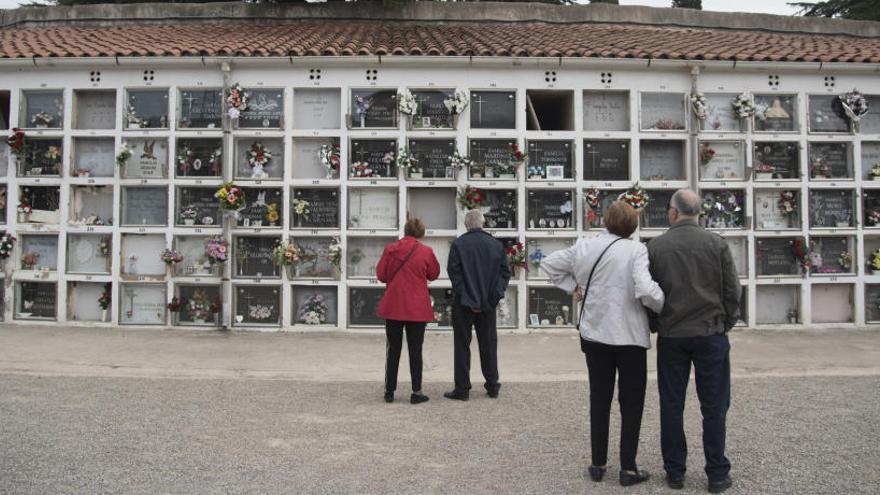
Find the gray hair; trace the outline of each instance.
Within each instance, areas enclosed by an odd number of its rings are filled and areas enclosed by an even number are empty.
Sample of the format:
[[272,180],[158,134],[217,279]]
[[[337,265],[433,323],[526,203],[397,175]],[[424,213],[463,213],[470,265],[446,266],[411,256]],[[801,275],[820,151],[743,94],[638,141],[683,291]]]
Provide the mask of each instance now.
[[481,210],[477,209],[471,209],[466,212],[464,221],[465,227],[469,230],[483,227],[485,223],[485,219],[483,214]]
[[670,203],[672,207],[676,208],[681,216],[695,217],[701,213],[701,199],[695,192],[689,189],[680,189],[675,192],[672,197]]

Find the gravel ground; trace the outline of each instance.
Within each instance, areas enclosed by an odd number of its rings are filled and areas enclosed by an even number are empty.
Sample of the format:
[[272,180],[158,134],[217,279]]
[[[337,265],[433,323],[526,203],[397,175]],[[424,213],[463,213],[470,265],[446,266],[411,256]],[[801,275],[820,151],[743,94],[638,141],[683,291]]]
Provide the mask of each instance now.
[[[665,491],[660,457],[656,384],[650,381],[640,451],[640,466],[655,475],[647,484],[623,490],[614,476],[598,485],[583,477],[587,462],[586,383],[505,383],[500,400],[487,399],[476,386],[471,401],[462,403],[442,399],[443,384],[425,387],[432,400],[420,406],[409,406],[403,384],[394,405],[381,402],[381,384],[322,383],[285,381],[40,377],[0,375],[0,493],[527,493],[654,493]],[[880,404],[880,380],[876,377],[736,379],[727,440],[736,487],[728,493],[878,493],[879,433],[876,417]],[[687,409],[688,436],[692,449],[685,493],[705,493],[698,409],[692,392]],[[618,422],[613,423],[609,470],[616,475]]]

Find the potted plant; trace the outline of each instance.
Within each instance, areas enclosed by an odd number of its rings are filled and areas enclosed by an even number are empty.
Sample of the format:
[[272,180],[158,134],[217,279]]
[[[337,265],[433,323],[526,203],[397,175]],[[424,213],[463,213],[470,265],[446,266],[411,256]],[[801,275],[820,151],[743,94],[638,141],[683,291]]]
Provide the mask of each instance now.
[[102,311],[101,322],[109,322],[109,309],[111,305],[112,301],[112,283],[108,282],[104,285],[104,289],[97,301]]

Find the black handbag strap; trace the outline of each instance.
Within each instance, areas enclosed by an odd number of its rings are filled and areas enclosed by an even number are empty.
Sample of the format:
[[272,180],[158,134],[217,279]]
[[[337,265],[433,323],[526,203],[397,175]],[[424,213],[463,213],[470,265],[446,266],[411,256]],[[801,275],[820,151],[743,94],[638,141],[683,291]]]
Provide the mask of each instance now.
[[623,238],[619,237],[606,246],[597,259],[590,272],[582,296],[581,307],[576,327],[576,329],[579,329],[580,323],[583,317],[587,296],[595,270],[605,253],[617,242]]
[[390,285],[390,284],[399,272],[407,262],[413,254],[418,247],[420,243],[416,242],[413,247],[399,266],[395,270],[389,278],[385,286]]

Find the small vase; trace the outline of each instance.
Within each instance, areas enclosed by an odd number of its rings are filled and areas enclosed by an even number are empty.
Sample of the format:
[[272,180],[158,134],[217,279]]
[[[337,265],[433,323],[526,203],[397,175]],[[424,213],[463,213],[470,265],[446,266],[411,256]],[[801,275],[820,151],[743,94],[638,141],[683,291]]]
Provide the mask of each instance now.
[[28,223],[29,221],[30,214],[28,213],[19,212],[18,215],[18,223]]
[[755,179],[758,180],[768,180],[772,179],[772,175],[774,175],[770,172],[756,172],[755,175]]
[[841,228],[845,228],[850,227],[850,226],[849,222],[841,221],[837,221],[836,223],[836,227]]
[[184,224],[188,226],[193,226],[195,223],[195,219],[191,219],[187,218],[189,219],[184,219]]
[[109,310],[107,309],[102,309],[101,318],[101,322],[109,322]]
[[423,178],[423,173],[421,172],[413,172],[411,173],[410,174],[410,178],[419,180]]

